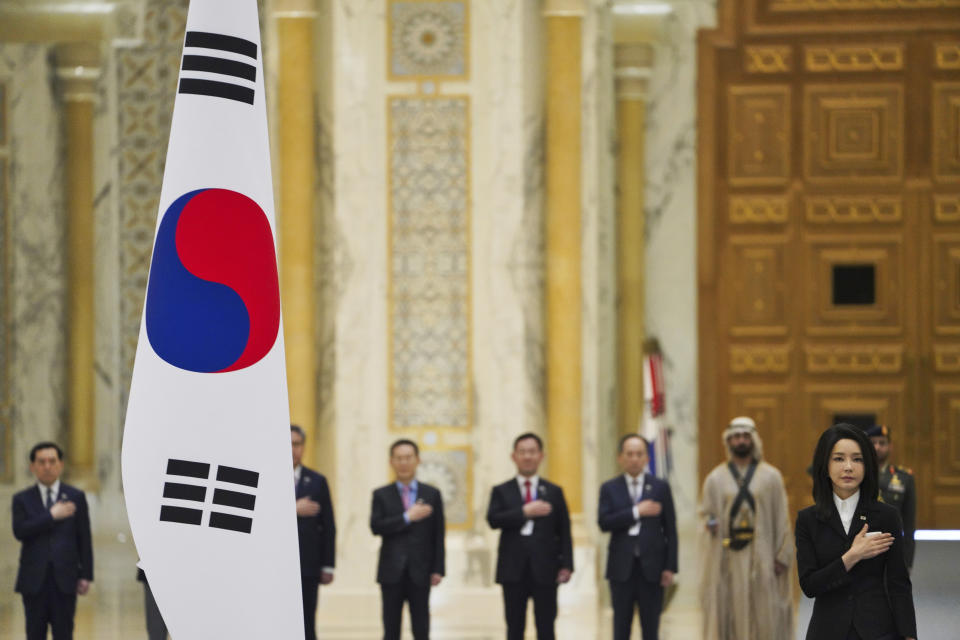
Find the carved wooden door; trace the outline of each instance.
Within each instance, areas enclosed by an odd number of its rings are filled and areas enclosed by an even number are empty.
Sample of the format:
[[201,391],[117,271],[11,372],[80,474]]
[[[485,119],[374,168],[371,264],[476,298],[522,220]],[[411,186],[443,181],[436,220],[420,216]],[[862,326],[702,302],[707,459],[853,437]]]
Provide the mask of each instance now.
[[917,477],[920,526],[960,528],[960,0],[720,0],[718,30],[701,33],[699,99],[699,221],[700,477],[724,457],[720,435],[730,417],[743,414],[756,418],[769,460],[784,472],[793,511],[811,502],[808,469],[818,434],[833,422],[882,423],[892,428],[896,462],[913,468]]

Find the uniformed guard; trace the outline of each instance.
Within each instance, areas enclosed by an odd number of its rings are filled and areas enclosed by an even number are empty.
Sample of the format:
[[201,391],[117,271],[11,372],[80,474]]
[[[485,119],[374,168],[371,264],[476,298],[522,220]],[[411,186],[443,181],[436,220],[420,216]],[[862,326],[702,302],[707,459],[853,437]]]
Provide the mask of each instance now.
[[884,425],[875,425],[865,431],[873,444],[878,458],[879,474],[880,500],[899,509],[903,526],[904,555],[908,568],[912,568],[915,548],[914,537],[916,525],[916,489],[912,470],[903,466],[891,464],[889,458],[892,447],[889,428]]

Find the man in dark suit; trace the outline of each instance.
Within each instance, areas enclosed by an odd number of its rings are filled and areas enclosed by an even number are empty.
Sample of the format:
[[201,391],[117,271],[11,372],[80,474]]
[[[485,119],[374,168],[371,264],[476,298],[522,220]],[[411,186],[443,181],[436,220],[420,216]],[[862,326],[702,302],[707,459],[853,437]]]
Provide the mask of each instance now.
[[370,526],[373,533],[382,537],[378,566],[377,581],[381,585],[384,640],[399,640],[403,602],[408,601],[413,632],[415,640],[427,640],[429,636],[429,595],[431,587],[439,585],[445,572],[445,529],[442,498],[440,490],[416,480],[416,470],[419,463],[419,448],[412,440],[402,439],[393,443],[390,449],[390,463],[396,475],[396,481],[373,492]]
[[54,640],[72,638],[77,594],[86,594],[93,579],[93,558],[88,506],[83,491],[59,481],[63,466],[63,451],[53,442],[41,442],[33,447],[30,453],[30,469],[38,480],[38,484],[13,495],[12,511],[14,535],[22,544],[15,591],[21,593],[25,611],[27,640],[41,640],[46,638],[48,624],[52,630]]
[[536,475],[543,456],[542,440],[534,433],[525,433],[515,438],[512,458],[517,468],[517,476],[493,488],[487,515],[488,522],[493,529],[501,529],[495,582],[502,584],[508,640],[523,640],[525,627],[527,602],[533,597],[538,640],[553,640],[557,606],[557,585],[569,582],[573,569],[573,559],[570,520],[562,488]]
[[600,529],[610,533],[606,574],[610,586],[613,609],[613,640],[629,640],[635,607],[639,609],[643,640],[654,640],[658,638],[659,620],[662,608],[664,588],[671,584],[677,569],[677,533],[672,495],[668,483],[643,472],[647,466],[649,443],[638,434],[627,434],[618,443],[618,463],[625,473],[604,483],[599,493],[598,522]]
[[302,460],[306,436],[300,426],[290,425],[291,435],[300,559],[305,635],[306,640],[316,640],[315,623],[319,584],[327,585],[333,582],[335,561],[335,539],[336,531],[334,515],[328,484],[324,476],[302,465]]

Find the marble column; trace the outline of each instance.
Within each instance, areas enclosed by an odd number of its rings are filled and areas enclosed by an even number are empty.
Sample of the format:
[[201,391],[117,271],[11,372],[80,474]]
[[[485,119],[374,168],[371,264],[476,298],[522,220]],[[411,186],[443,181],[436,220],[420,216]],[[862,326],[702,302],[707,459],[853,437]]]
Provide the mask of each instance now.
[[96,479],[94,465],[94,257],[94,160],[93,119],[96,96],[95,84],[99,74],[99,50],[96,45],[73,44],[57,47],[57,76],[61,84],[64,109],[66,156],[65,172],[67,217],[68,341],[69,452],[74,480],[89,485]]
[[545,151],[546,197],[546,285],[546,418],[549,449],[548,476],[565,487],[569,509],[576,515],[583,511],[581,443],[581,333],[582,329],[581,232],[581,66],[582,21],[585,10],[582,0],[547,0],[544,5],[546,44],[546,147]]
[[316,14],[313,0],[285,0],[277,3],[272,17],[276,20],[277,70],[277,104],[279,140],[279,231],[280,278],[291,420],[306,430],[308,445],[303,458],[306,464],[314,466],[318,449],[315,338],[314,238],[313,227],[316,176],[314,116],[314,33]]
[[617,282],[618,296],[617,319],[617,351],[618,431],[620,435],[637,431],[643,408],[643,344],[645,337],[644,306],[644,245],[645,241],[644,218],[644,135],[647,83],[652,62],[652,46],[645,44],[618,44],[615,49],[615,69],[617,100],[617,134],[619,151],[617,166],[618,197],[617,208]]

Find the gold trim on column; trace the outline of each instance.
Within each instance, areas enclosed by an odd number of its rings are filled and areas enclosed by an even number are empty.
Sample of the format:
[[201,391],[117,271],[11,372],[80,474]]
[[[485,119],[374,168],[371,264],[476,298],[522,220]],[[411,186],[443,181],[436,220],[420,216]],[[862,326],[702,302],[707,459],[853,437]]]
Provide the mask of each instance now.
[[617,205],[617,283],[618,291],[617,322],[617,355],[618,431],[621,435],[638,431],[643,409],[643,345],[645,337],[645,248],[644,175],[646,92],[654,52],[651,46],[637,43],[615,45],[615,72],[617,95],[617,133],[619,153],[617,167],[618,200]]
[[581,76],[582,18],[567,12],[578,2],[548,2],[544,10],[547,42],[546,79],[546,247],[546,402],[548,466],[549,478],[563,486],[572,513],[582,513],[582,392],[581,375],[582,353],[581,200]]
[[65,169],[67,226],[68,292],[67,320],[68,370],[68,452],[73,480],[88,488],[95,486],[94,367],[94,167],[93,123],[96,80],[99,76],[99,52],[96,45],[64,45],[57,49],[57,75],[61,83],[64,108],[66,160]]
[[278,57],[277,97],[279,140],[279,196],[278,227],[281,294],[291,421],[304,429],[309,443],[304,453],[304,463],[316,467],[318,452],[324,452],[324,469],[328,471],[333,459],[333,446],[322,446],[318,439],[333,434],[317,434],[317,390],[314,321],[316,301],[314,283],[314,190],[316,177],[314,111],[314,17],[306,10],[303,15],[283,11],[276,17]]

